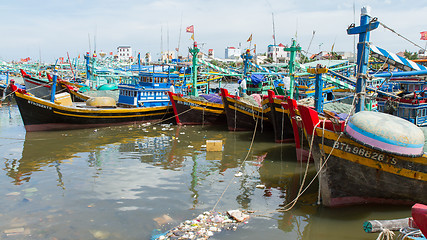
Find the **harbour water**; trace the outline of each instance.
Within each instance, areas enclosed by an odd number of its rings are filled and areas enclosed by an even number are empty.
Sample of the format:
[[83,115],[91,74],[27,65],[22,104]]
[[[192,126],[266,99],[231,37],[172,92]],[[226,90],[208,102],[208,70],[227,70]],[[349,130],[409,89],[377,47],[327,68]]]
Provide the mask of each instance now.
[[[306,169],[305,163],[297,163],[293,144],[275,144],[272,132],[257,133],[251,148],[252,132],[228,132],[226,127],[200,126],[177,126],[172,124],[138,125],[67,131],[26,133],[17,106],[13,105],[0,107],[0,146],[1,158],[0,183],[0,237],[6,239],[149,239],[156,230],[163,232],[188,219],[192,219],[201,213],[212,210],[218,201],[215,211],[237,209],[254,211],[250,219],[235,231],[224,231],[214,234],[213,239],[302,239],[306,240],[376,239],[378,234],[363,233],[362,225],[365,220],[402,218],[410,216],[410,206],[360,206],[331,209],[317,205],[317,181],[300,197],[298,202],[290,211],[277,212],[296,197]],[[223,140],[224,146],[223,152],[205,152],[206,140]],[[308,168],[306,184],[315,176],[314,164]],[[243,172],[242,176],[236,177],[237,172]],[[162,219],[170,219],[162,225]],[[256,185],[266,185],[262,189]]]

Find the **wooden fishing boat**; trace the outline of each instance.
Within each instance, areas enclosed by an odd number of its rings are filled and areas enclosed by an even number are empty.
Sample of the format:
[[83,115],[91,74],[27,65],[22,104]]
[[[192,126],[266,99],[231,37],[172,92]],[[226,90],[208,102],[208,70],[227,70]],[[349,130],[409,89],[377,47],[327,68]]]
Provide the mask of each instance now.
[[355,114],[350,118],[342,119],[331,114],[323,114],[322,87],[322,75],[328,70],[319,66],[312,71],[316,76],[315,110],[306,106],[298,105],[297,107],[309,140],[314,139],[311,147],[315,165],[319,176],[319,186],[322,205],[331,207],[347,205],[374,203],[400,204],[427,203],[427,155],[423,152],[424,142],[424,135],[421,129],[407,120],[388,114],[370,111],[364,111],[366,82],[366,68],[368,61],[368,53],[365,49],[369,40],[369,31],[373,30],[379,26],[379,22],[369,16],[369,8],[363,8],[359,27],[352,26],[347,30],[348,34],[359,34],[358,59],[356,93]]
[[417,203],[413,206],[412,207],[411,214],[413,219],[417,226],[421,231],[424,236],[424,239],[426,239],[427,233],[427,205]]
[[316,167],[320,172],[319,179],[322,204],[333,207],[337,206],[370,203],[409,204],[414,202],[427,203],[427,155],[423,152],[424,136],[421,130],[410,122],[388,114],[363,111],[356,113],[350,120],[344,131],[340,131],[344,121],[335,121],[339,124],[335,126],[333,121],[327,121],[327,126],[323,129],[323,123],[318,124],[320,120],[317,112],[308,107],[298,106],[306,132],[310,134],[315,130],[314,140],[312,151]]
[[[25,72],[24,70],[20,69],[21,74],[25,84],[27,92],[32,94],[37,97],[44,99],[50,99],[51,95],[51,93],[52,83],[47,80],[44,80],[33,77]],[[56,88],[56,93],[60,93],[66,91],[58,81]]]
[[[225,124],[226,118],[224,107],[221,98],[218,94],[209,94],[208,78],[203,78],[203,82],[198,81],[197,72],[198,64],[196,63],[200,62],[216,69],[222,69],[207,62],[198,60],[197,56],[200,50],[196,47],[198,43],[194,42],[193,48],[189,50],[192,55],[192,69],[191,76],[192,82],[188,89],[185,97],[182,93],[168,92],[173,109],[177,125],[200,125]],[[185,70],[184,72],[184,77],[183,86],[187,85],[185,79]],[[204,94],[200,93],[204,92]]]
[[380,94],[376,98],[378,106],[378,111],[388,113],[405,119],[419,126],[427,126],[427,95],[425,91],[427,84],[424,79],[412,77],[410,78],[393,78],[387,83],[382,86],[381,90],[388,92],[394,92],[400,98],[393,98]]
[[176,121],[178,125],[201,125],[208,124],[206,125],[217,124],[226,124],[226,116],[223,104],[221,98],[218,94],[206,94],[200,95],[198,100],[194,97],[185,96],[176,93],[168,92],[169,96],[174,112]]
[[[32,94],[37,97],[47,100],[49,100],[51,96],[52,81],[52,77],[47,73],[47,80],[37,78],[27,74],[24,70],[20,69],[21,74],[23,78],[26,88],[27,92]],[[58,78],[56,86],[56,93],[69,92],[71,96],[73,102],[84,102],[91,98],[83,93],[79,92],[80,84],[72,83]]]
[[[221,88],[221,94],[227,118],[227,126],[230,131],[249,131],[254,130],[255,126],[261,129],[272,129],[272,126],[267,117],[262,106],[267,104],[262,103],[269,100],[266,96],[258,106],[257,106],[246,101],[241,101],[243,100],[241,97],[229,94],[227,89]],[[261,102],[261,97],[259,99]]]
[[300,162],[313,162],[313,155],[309,155],[309,144],[307,134],[302,124],[301,118],[297,106],[296,100],[288,98],[280,104],[285,108],[289,110],[289,116],[292,127],[295,145],[297,160]]
[[[265,112],[273,126],[275,138],[275,143],[279,143],[294,142],[294,135],[291,121],[289,115],[289,109],[286,101],[286,97],[282,95],[276,95],[273,90],[268,90],[268,101],[262,101],[267,105],[262,107],[265,109]],[[281,102],[285,102],[284,106]]]
[[[11,84],[11,86],[15,91],[15,98],[19,108],[25,127],[27,131],[65,130],[72,129],[97,127],[138,123],[159,120],[167,118],[172,115],[172,110],[169,104],[169,99],[167,96],[167,92],[172,84],[173,74],[153,73],[141,73],[138,77],[128,80],[119,86],[120,93],[117,105],[113,99],[113,103],[103,104],[102,102],[107,98],[91,98],[85,103],[73,103],[69,94],[65,93],[60,94],[55,97],[55,101],[51,101],[33,96]],[[88,106],[90,100],[100,100],[102,103]]]

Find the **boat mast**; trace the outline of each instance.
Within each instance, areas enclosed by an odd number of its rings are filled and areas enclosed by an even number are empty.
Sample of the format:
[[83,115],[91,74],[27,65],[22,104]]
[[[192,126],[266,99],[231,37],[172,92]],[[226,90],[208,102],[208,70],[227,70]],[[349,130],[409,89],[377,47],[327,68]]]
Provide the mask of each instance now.
[[191,95],[194,96],[198,96],[197,87],[197,63],[198,59],[197,58],[198,54],[200,51],[201,50],[197,48],[197,43],[198,42],[194,41],[194,46],[191,50],[190,48],[190,52],[192,55],[192,90]]
[[284,51],[289,51],[290,53],[290,60],[288,65],[289,67],[290,85],[289,91],[289,95],[291,99],[294,99],[294,84],[295,80],[294,77],[295,68],[296,56],[296,52],[301,50],[301,48],[300,46],[296,44],[296,40],[292,39],[292,44],[290,48],[284,48]]
[[360,26],[356,27],[351,27],[347,29],[347,34],[351,35],[358,34],[359,36],[359,42],[357,45],[357,69],[356,98],[358,98],[358,101],[356,101],[356,112],[364,111],[365,100],[366,88],[366,79],[367,67],[369,56],[370,47],[369,44],[370,36],[370,32],[378,27],[379,22],[375,20],[371,22],[370,11],[370,7],[366,6],[361,9]]
[[57,78],[57,69],[56,71],[57,61],[58,61],[57,59],[54,66],[53,77],[52,85],[51,90],[51,97],[50,101],[53,103],[54,103],[55,97],[56,88]]

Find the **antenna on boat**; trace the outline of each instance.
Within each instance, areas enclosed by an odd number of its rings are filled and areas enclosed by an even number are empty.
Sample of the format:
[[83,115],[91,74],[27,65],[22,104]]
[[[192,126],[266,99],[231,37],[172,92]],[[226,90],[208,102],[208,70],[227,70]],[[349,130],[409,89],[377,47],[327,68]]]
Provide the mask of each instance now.
[[89,48],[89,52],[91,52],[91,46],[90,37],[90,33],[88,33],[88,38]]
[[273,42],[274,46],[273,44],[274,47],[273,47],[275,55],[275,60],[274,60],[276,64],[276,68],[275,69],[277,73],[277,57],[276,44],[275,29],[274,18],[274,14],[272,11],[272,20],[273,36]]
[[167,58],[166,62],[168,65],[169,61],[169,56],[170,52],[169,43],[169,26],[167,22]]
[[96,33],[97,29],[95,25],[94,41],[94,53],[96,53]]
[[179,34],[178,44],[177,53],[177,59],[179,55],[180,45],[181,38],[182,28],[182,20],[183,14],[181,11],[181,20]]
[[[353,35],[353,59],[355,59],[356,55],[356,35]],[[353,1],[353,22],[356,23],[356,16],[355,1]],[[354,71],[354,76],[356,75],[356,71]]]
[[162,62],[163,58],[162,60],[163,56],[163,26],[161,26],[161,40],[160,49],[161,47],[160,51],[161,49],[160,58]]

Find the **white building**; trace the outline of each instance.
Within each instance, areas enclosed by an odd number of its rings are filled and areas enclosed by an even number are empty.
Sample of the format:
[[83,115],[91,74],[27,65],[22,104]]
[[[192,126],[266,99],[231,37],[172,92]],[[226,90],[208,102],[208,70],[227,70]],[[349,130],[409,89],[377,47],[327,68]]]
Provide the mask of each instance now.
[[351,62],[355,62],[355,54],[352,52],[346,52],[343,51],[339,52],[335,52],[339,55],[343,57],[341,58],[344,60],[349,60]]
[[117,52],[118,60],[121,61],[127,61],[131,59],[132,59],[132,48],[129,46],[121,46],[117,47]]
[[208,52],[208,58],[214,58],[214,50],[213,49],[209,49]]
[[268,45],[267,53],[267,57],[273,59],[273,62],[288,62],[290,58],[290,52],[284,51],[285,46],[284,45],[280,43],[279,45]]
[[162,52],[161,55],[161,61],[164,62],[169,62],[173,59],[175,58],[175,51],[164,51],[166,52]]
[[227,47],[225,50],[225,59],[239,59],[241,54],[241,50],[237,48],[233,47]]

